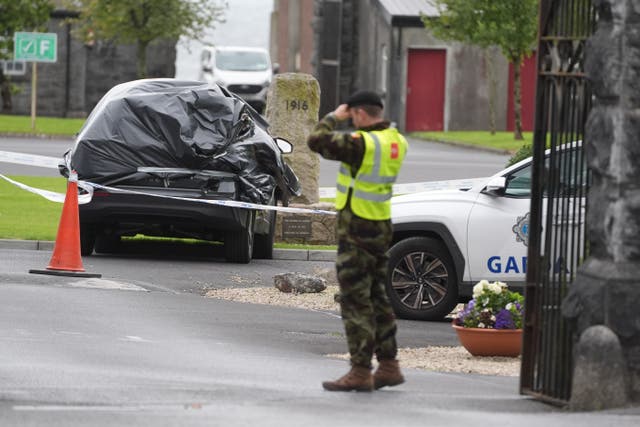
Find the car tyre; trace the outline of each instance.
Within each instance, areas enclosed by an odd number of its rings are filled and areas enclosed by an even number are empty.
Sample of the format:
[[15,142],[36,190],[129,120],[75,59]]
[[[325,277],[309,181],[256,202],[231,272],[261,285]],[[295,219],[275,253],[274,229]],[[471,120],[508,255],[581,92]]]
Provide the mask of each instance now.
[[250,210],[248,217],[248,220],[245,228],[238,232],[229,232],[225,233],[224,242],[225,257],[228,262],[247,264],[251,261],[252,257],[254,241],[254,226],[255,212]]
[[273,251],[275,239],[276,219],[276,211],[269,211],[269,232],[266,234],[256,234],[254,238],[253,254],[253,258],[260,259],[273,259]]
[[96,240],[96,234],[95,230],[92,226],[85,224],[80,223],[80,247],[82,256],[89,256],[93,253]]
[[397,316],[404,319],[423,320],[440,320],[450,313],[457,304],[458,300],[458,282],[454,264],[448,251],[441,241],[427,237],[412,237],[400,241],[389,249],[389,268],[386,288],[393,308]]

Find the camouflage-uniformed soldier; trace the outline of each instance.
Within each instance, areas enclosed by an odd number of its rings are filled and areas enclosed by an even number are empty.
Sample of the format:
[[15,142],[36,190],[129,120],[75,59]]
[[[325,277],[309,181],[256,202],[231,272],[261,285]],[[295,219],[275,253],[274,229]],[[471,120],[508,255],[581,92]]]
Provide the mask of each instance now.
[[[308,147],[325,158],[342,162],[337,180],[336,207],[338,211],[337,226],[338,251],[336,265],[340,291],[340,303],[351,359],[351,370],[338,380],[323,382],[323,388],[332,391],[368,391],[405,382],[397,362],[396,326],[395,317],[385,290],[388,258],[386,254],[392,238],[390,215],[390,201],[393,186],[408,146],[404,137],[382,117],[383,105],[380,97],[372,91],[360,91],[353,94],[346,103],[339,106],[320,121],[308,139]],[[351,133],[335,132],[336,123],[352,118],[356,131]],[[379,368],[371,375],[371,363],[374,352],[379,362]]]

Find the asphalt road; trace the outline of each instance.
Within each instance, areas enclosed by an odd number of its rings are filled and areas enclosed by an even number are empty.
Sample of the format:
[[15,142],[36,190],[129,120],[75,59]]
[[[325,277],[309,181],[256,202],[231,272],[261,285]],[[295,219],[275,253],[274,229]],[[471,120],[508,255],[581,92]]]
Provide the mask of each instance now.
[[[407,183],[470,178],[490,176],[504,168],[509,158],[508,155],[499,154],[460,147],[411,139],[408,153],[398,179],[398,183]],[[23,138],[7,137],[0,137],[0,151],[7,151],[55,157],[61,157],[74,143],[69,139]],[[60,176],[56,169],[37,168],[0,162],[0,174],[11,175]],[[319,182],[321,187],[334,186],[339,162],[328,161],[321,158]]]
[[[150,272],[146,260],[135,255],[118,258],[119,269],[112,269],[109,257],[88,258],[91,271],[104,273],[103,279],[79,279],[27,274],[26,270],[43,266],[50,254],[44,251],[0,250],[0,426],[254,426],[448,426],[452,424],[516,426],[638,426],[640,411],[633,408],[591,413],[570,413],[518,395],[518,378],[461,374],[444,374],[405,368],[406,385],[371,393],[332,393],[321,390],[320,382],[343,375],[348,365],[343,361],[325,358],[325,353],[346,352],[341,321],[334,313],[227,302],[201,297],[194,282],[202,273],[194,273],[194,260],[155,258],[156,267],[167,273],[166,262],[185,274],[165,282],[178,281],[173,287],[164,289],[128,279]],[[451,327],[445,322],[399,322],[400,346],[451,345]],[[216,272],[209,279],[214,285],[227,286],[223,274]],[[272,261],[269,268],[288,270],[291,261]]]
[[[132,247],[120,255],[84,257],[84,269],[104,275],[101,279],[74,279],[28,274],[29,269],[44,269],[51,255],[50,251],[0,250],[0,426],[185,426],[189,425],[254,426],[364,426],[387,425],[411,426],[488,425],[513,426],[639,426],[640,410],[632,408],[594,413],[569,413],[519,395],[517,378],[437,373],[405,369],[407,383],[395,388],[368,394],[324,392],[319,385],[323,380],[336,378],[346,372],[347,362],[325,358],[326,353],[346,353],[342,324],[336,313],[227,302],[203,297],[205,289],[233,286],[272,286],[272,275],[285,271],[313,272],[317,268],[333,268],[333,263],[283,260],[256,260],[247,265],[227,264],[215,249],[193,253],[170,245],[149,250]],[[423,163],[412,156],[406,160],[421,175],[407,177],[405,182],[473,177],[468,167],[482,164],[478,177],[503,168],[500,156],[426,143]],[[400,320],[398,339],[400,346],[455,345],[457,341],[448,322],[416,322]],[[42,140],[30,141],[0,138],[0,150],[49,155],[65,151],[70,141]],[[30,171],[7,172],[0,163],[0,173],[28,175]]]

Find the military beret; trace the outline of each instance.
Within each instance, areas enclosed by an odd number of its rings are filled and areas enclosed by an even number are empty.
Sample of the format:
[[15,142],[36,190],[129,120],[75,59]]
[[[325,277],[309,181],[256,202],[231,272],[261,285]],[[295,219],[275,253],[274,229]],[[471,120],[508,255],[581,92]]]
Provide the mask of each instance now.
[[349,108],[350,108],[362,105],[376,105],[383,109],[383,104],[380,96],[376,93],[372,91],[362,90],[356,92],[349,96],[346,103]]

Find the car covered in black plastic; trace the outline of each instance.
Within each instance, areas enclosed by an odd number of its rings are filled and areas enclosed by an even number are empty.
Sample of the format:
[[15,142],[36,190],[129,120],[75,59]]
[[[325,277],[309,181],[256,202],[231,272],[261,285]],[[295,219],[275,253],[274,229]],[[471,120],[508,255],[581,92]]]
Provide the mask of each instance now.
[[224,242],[225,257],[229,262],[248,263],[252,258],[272,258],[276,211],[223,205],[222,201],[244,202],[261,205],[287,205],[290,196],[300,194],[300,186],[296,176],[281,155],[291,149],[290,143],[269,135],[267,122],[241,99],[219,85],[171,79],[149,79],[124,83],[114,87],[97,104],[80,131],[72,148],[65,154],[60,173],[68,177],[70,170],[76,170],[79,179],[95,186],[91,202],[79,206],[82,255],[117,251],[122,236],[142,235],[199,239]]

